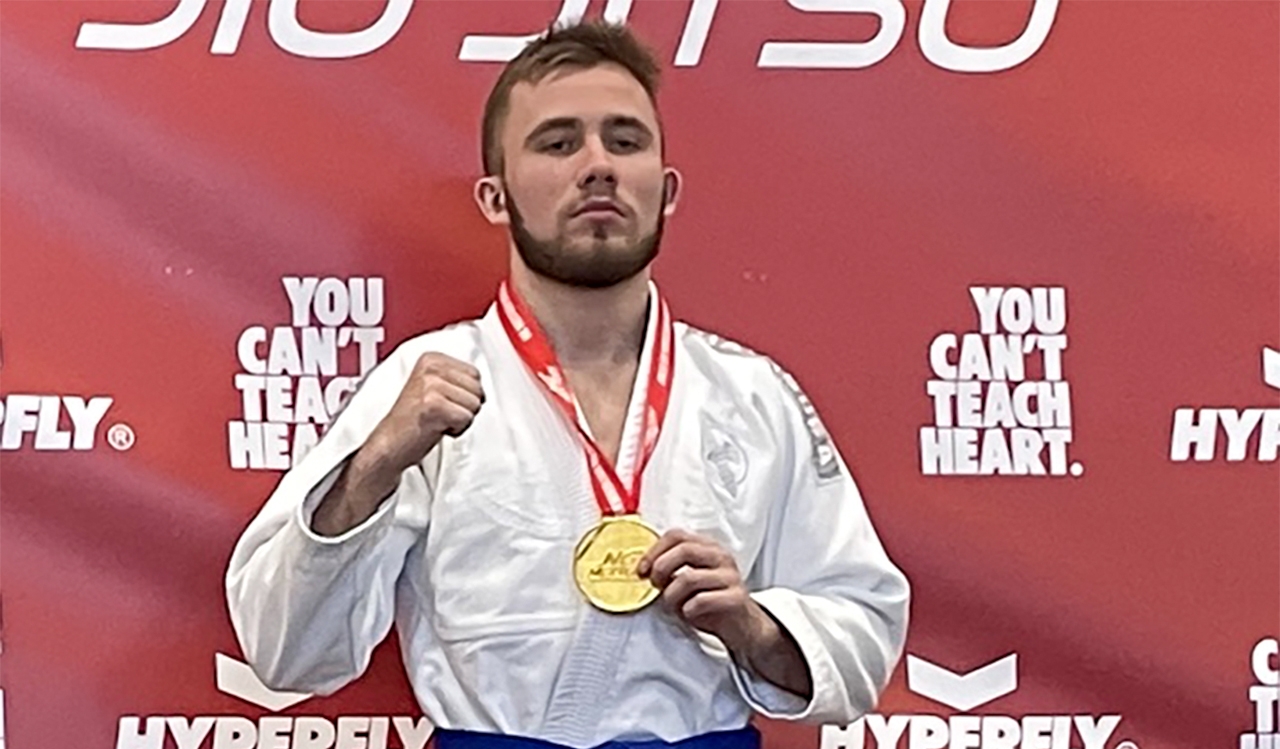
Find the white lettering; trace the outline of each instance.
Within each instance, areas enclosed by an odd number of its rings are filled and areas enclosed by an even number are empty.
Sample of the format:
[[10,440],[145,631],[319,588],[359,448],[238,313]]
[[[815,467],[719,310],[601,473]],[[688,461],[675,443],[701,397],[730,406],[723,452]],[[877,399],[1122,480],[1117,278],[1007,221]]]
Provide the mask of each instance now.
[[1022,334],[1029,331],[1033,320],[1032,298],[1025,288],[1014,287],[1006,290],[1000,299],[1000,319],[1002,327],[1009,332]]
[[1017,39],[1000,47],[978,48],[955,44],[946,34],[946,19],[951,0],[925,0],[918,31],[918,43],[925,58],[938,67],[957,72],[986,73],[1007,70],[1023,63],[1036,53],[1045,42],[1056,16],[1058,0],[1035,0],[1027,26]]
[[952,430],[948,428],[922,427],[920,431],[921,469],[923,475],[954,474],[954,452]]
[[337,329],[330,327],[302,327],[301,331],[301,371],[309,375],[321,374],[331,376],[337,375],[338,359]]
[[791,6],[801,11],[817,12],[869,13],[880,17],[879,29],[874,37],[864,42],[790,42],[768,41],[761,48],[757,63],[758,68],[856,69],[869,67],[881,61],[891,53],[901,39],[906,24],[906,11],[901,0],[787,0]]
[[980,332],[984,334],[997,334],[997,313],[1004,287],[971,287],[969,291],[979,315]]
[[256,749],[289,749],[290,735],[292,728],[292,718],[280,716],[262,716],[259,720],[258,726],[259,736]]
[[950,362],[948,352],[955,350],[957,346],[957,336],[953,333],[944,333],[937,336],[931,344],[929,358],[931,367],[936,376],[945,380],[957,380],[957,368]]
[[116,749],[162,749],[164,742],[165,721],[164,717],[147,717],[145,732],[139,733],[140,718],[136,716],[124,716],[119,719],[116,745]]
[[1064,287],[1038,287],[1031,290],[1034,312],[1034,325],[1037,331],[1044,334],[1054,334],[1064,332],[1067,320],[1066,315],[1065,291]]
[[351,58],[370,53],[386,45],[402,28],[413,6],[413,0],[387,0],[383,12],[377,20],[368,27],[357,31],[343,32],[320,32],[303,27],[297,17],[298,0],[272,0],[268,16],[268,26],[271,37],[280,48],[292,54],[303,57],[323,59]]
[[1041,335],[1036,337],[1036,344],[1042,353],[1044,378],[1048,380],[1062,380],[1062,353],[1067,346],[1067,338],[1065,334],[1059,335]]
[[378,359],[376,346],[384,340],[384,332],[382,328],[351,328],[353,337],[358,346],[361,376],[367,374],[376,364]]
[[351,321],[358,326],[371,327],[379,324],[383,319],[385,310],[384,289],[384,282],[382,278],[376,277],[369,278],[353,278],[349,280],[351,304],[350,315]]
[[1278,702],[1280,702],[1280,687],[1266,686],[1252,686],[1249,690],[1249,699],[1255,704],[1255,714],[1256,732],[1261,734],[1274,732],[1276,724],[1275,720]]
[[1053,725],[1052,717],[1046,716],[1024,716],[1022,723],[1023,740],[1021,745],[1022,749],[1054,749],[1051,744]]
[[243,331],[237,342],[237,355],[242,368],[252,374],[265,374],[267,365],[265,361],[257,353],[258,346],[266,342],[267,336],[265,326],[252,326]]
[[294,277],[283,277],[282,281],[292,309],[291,324],[296,327],[304,327],[310,324],[310,312],[311,306],[319,280],[317,277],[298,278]]
[[267,422],[257,425],[261,430],[263,453],[263,467],[270,469],[277,469],[284,470],[290,468],[291,464],[289,452],[288,435],[288,424]]
[[228,425],[229,455],[231,468],[239,470],[248,469],[261,469],[265,466],[262,427],[261,422],[230,421]]
[[934,399],[934,415],[935,425],[941,427],[952,427],[952,399],[955,395],[957,390],[957,383],[932,380],[926,383],[926,391]]
[[113,402],[113,397],[97,397],[88,399],[87,404],[84,399],[76,396],[65,396],[62,401],[72,423],[74,435],[71,447],[76,450],[89,450],[93,448],[98,426]]
[[929,715],[918,715],[912,717],[908,732],[910,746],[914,749],[944,749],[948,743],[948,723],[940,717]]
[[982,730],[982,743],[983,749],[1016,749],[1021,740],[1021,727],[1016,719],[1005,716],[984,716]]
[[1247,444],[1251,434],[1262,418],[1262,409],[1247,409],[1239,413],[1234,409],[1221,409],[1217,411],[1219,421],[1227,438],[1226,461],[1243,461],[1246,455]]
[[1015,334],[1005,335],[994,334],[989,337],[990,361],[993,378],[997,380],[1008,380],[1019,381],[1025,379],[1025,365],[1022,336]]
[[887,717],[874,714],[865,716],[866,726],[875,738],[878,747],[893,747],[897,745],[900,738],[907,729],[911,721],[909,716],[897,715]]
[[173,716],[166,718],[170,733],[174,739],[177,749],[198,749],[201,743],[214,727],[215,719],[209,716],[193,718],[189,723],[184,716]]
[[368,749],[368,739],[362,735],[368,733],[370,720],[366,717],[338,717],[337,722],[337,739],[334,749]]
[[293,422],[291,382],[290,378],[286,376],[273,376],[265,378],[265,393],[266,419],[270,422]]
[[173,42],[189,31],[195,24],[205,5],[205,0],[181,0],[167,17],[154,22],[139,24],[99,22],[86,22],[81,25],[74,47],[81,49],[142,50],[158,48]]
[[237,716],[221,716],[216,719],[212,749],[254,749],[257,741],[257,729],[253,722],[245,718]]
[[57,396],[40,396],[36,431],[33,446],[35,450],[65,450],[70,447],[71,433],[59,430],[59,420],[61,412],[61,399]]
[[6,399],[5,416],[2,434],[0,434],[0,449],[13,450],[20,448],[22,443],[24,432],[34,432],[37,428],[39,423],[36,415],[40,408],[40,396],[21,394],[9,394]]
[[392,723],[399,738],[403,749],[423,749],[434,728],[426,717],[420,718],[415,726],[413,718],[397,716],[392,718]]
[[1257,455],[1260,461],[1275,461],[1280,447],[1280,409],[1267,409],[1264,414],[1259,434]]
[[1194,420],[1196,413],[1195,409],[1187,408],[1175,409],[1170,452],[1170,459],[1174,461],[1186,461],[1190,455],[1190,447],[1195,444],[1195,461],[1211,461],[1214,455],[1217,426],[1217,411],[1213,409],[1201,409],[1199,413],[1200,420],[1197,424]]
[[330,721],[324,718],[304,716],[295,718],[294,724],[292,749],[327,749],[334,745],[336,734],[334,726]]
[[1275,638],[1264,638],[1255,645],[1251,655],[1251,666],[1256,679],[1260,684],[1273,686],[1280,685],[1280,667],[1271,665],[1272,661],[1280,657],[1280,642]]
[[1083,749],[1105,749],[1108,740],[1118,726],[1121,720],[1121,715],[1106,715],[1099,717],[1095,720],[1092,716],[1075,716],[1074,720],[1078,734],[1083,742]]
[[991,379],[991,373],[982,336],[976,333],[968,333],[963,336],[960,349],[958,368],[958,378],[962,380],[978,379],[986,381]]
[[302,374],[300,354],[298,350],[293,328],[286,326],[277,326],[272,331],[266,370],[268,374],[276,375],[283,374],[297,375]]

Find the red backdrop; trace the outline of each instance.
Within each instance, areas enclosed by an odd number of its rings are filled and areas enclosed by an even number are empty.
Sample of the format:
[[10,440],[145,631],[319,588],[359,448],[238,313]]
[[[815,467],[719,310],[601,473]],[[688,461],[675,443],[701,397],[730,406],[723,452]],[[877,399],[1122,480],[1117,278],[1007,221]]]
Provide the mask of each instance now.
[[[1280,394],[1263,380],[1262,350],[1280,343],[1280,2],[1068,0],[1056,8],[1048,36],[1021,65],[989,72],[956,72],[926,58],[917,37],[926,6],[908,1],[902,38],[879,62],[845,69],[758,68],[764,41],[873,41],[887,33],[874,14],[817,14],[780,0],[725,0],[714,12],[698,63],[668,68],[662,101],[670,160],[686,174],[687,194],[669,228],[657,274],[678,316],[773,354],[805,385],[855,473],[886,546],[915,586],[908,654],[961,675],[1016,652],[1017,691],[984,698],[964,715],[1121,716],[1105,748],[1196,749],[1243,746],[1241,735],[1267,731],[1250,698],[1254,645],[1280,634],[1280,466],[1263,445],[1276,417],[1263,414],[1236,457],[1222,427],[1206,460],[1178,459],[1204,433],[1175,433],[1175,410],[1204,425],[1205,410],[1280,409]],[[465,35],[536,32],[558,13],[559,2],[421,0],[380,48],[352,58],[318,59],[283,50],[268,30],[268,2],[254,2],[234,55],[210,52],[225,4],[209,2],[184,34],[147,50],[96,49],[75,42],[84,22],[149,23],[176,11],[175,1],[0,2],[0,318],[6,422],[2,461],[3,681],[8,738],[13,747],[116,747],[122,717],[270,714],[215,687],[214,652],[239,657],[222,598],[222,578],[233,543],[278,479],[279,471],[232,469],[227,423],[247,419],[234,376],[245,371],[236,346],[246,327],[291,325],[282,277],[384,278],[383,352],[416,332],[483,311],[505,267],[505,237],[483,223],[468,194],[478,169],[478,115],[499,65],[458,59]],[[1065,475],[927,475],[921,427],[942,427],[927,389],[934,338],[982,332],[970,287],[1064,288],[1072,470]],[[301,701],[283,715],[417,715],[394,645],[383,646],[366,676],[332,697]],[[946,18],[946,35],[960,45],[1001,46],[1020,36],[1030,19],[1031,0],[958,0]],[[60,443],[33,403],[14,395],[111,397],[87,450],[35,449]],[[637,0],[629,19],[671,64],[696,1]],[[304,27],[356,31],[378,20],[388,3],[305,0],[297,11]],[[885,715],[948,716],[961,713],[901,667],[879,711]],[[768,747],[879,746],[869,732],[764,724]],[[41,406],[69,433],[76,402]],[[341,354],[341,375],[358,373],[352,345]],[[1034,355],[1026,378],[1046,378]]]

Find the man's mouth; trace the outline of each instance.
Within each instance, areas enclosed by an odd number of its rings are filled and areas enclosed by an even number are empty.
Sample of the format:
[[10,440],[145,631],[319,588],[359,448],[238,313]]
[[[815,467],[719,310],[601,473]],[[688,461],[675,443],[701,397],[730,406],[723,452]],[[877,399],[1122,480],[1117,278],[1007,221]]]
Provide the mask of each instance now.
[[570,216],[574,217],[584,216],[595,217],[607,216],[611,215],[620,217],[624,216],[624,212],[618,204],[611,200],[610,199],[592,199],[587,201],[578,207]]

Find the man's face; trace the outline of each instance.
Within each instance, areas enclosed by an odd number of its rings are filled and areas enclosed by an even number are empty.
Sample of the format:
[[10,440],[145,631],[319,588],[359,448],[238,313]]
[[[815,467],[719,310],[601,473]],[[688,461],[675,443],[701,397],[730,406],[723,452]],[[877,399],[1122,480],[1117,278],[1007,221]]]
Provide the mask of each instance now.
[[620,66],[607,64],[585,69],[566,69],[554,72],[536,84],[520,83],[513,88],[501,137],[504,153],[503,184],[513,240],[525,264],[534,272],[569,285],[596,288],[609,287],[642,271],[658,253],[664,206],[664,171],[656,113],[642,85]]

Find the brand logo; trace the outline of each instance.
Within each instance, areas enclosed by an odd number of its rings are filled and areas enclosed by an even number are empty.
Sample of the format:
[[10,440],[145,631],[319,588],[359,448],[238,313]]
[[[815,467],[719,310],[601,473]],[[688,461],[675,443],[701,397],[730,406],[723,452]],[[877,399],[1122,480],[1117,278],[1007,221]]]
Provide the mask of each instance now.
[[[111,396],[87,397],[63,395],[7,394],[0,405],[0,450],[9,451],[28,447],[38,451],[93,450],[96,446],[99,427],[114,401]],[[129,425],[117,422],[106,430],[106,442],[116,450],[129,450],[135,442],[135,434]],[[32,438],[26,439],[28,433]]]
[[[181,749],[397,749],[424,749],[434,727],[426,717],[416,719],[406,716],[342,716],[334,719],[316,716],[288,716],[266,715],[255,720],[235,715],[203,716],[134,716],[121,716],[118,725],[116,749],[165,749],[168,745]],[[216,682],[219,691],[274,712],[290,707],[310,698],[310,694],[270,690],[260,681],[247,664],[218,652],[215,656]]]
[[[241,392],[242,418],[228,423],[228,449],[232,469],[287,469],[296,464],[319,440],[318,428],[331,422],[361,378],[378,363],[378,345],[386,336],[380,324],[384,314],[383,278],[287,277],[281,280],[291,308],[291,325],[270,327],[255,325],[243,330],[235,347],[243,372],[234,375],[234,386]],[[339,375],[343,354],[358,362],[358,375]]]
[[[761,46],[756,64],[758,68],[853,69],[871,67],[885,58],[898,46],[905,32],[907,12],[902,0],[786,0],[790,6],[803,12],[868,14],[877,17],[880,27],[872,39],[857,42],[767,41]],[[924,57],[939,68],[959,72],[997,72],[1021,65],[1041,49],[1056,18],[1059,0],[1034,0],[1028,22],[1017,39],[996,47],[972,47],[954,43],[945,31],[951,0],[925,0],[919,21],[918,44]],[[369,54],[388,44],[400,32],[414,7],[414,0],[384,0],[380,16],[365,28],[346,32],[317,31],[304,26],[298,18],[299,0],[271,0],[267,8],[267,32],[280,49],[301,57],[323,59],[349,58]],[[207,0],[181,0],[166,17],[145,24],[84,21],[74,42],[77,49],[148,50],[174,43],[192,30],[205,9]],[[673,63],[677,67],[696,66],[701,60],[720,4],[718,0],[692,0]],[[539,34],[523,35],[467,34],[461,42],[456,59],[466,62],[506,62]],[[213,55],[233,55],[238,50],[252,7],[251,0],[225,0],[209,49]],[[592,0],[563,0],[555,21],[568,24],[584,17]],[[635,0],[605,0],[602,17],[613,22],[626,22]]]
[[639,561],[644,553],[644,548],[626,551],[615,551],[606,553],[600,565],[588,570],[588,575],[593,579],[601,581],[633,581],[636,577],[634,572]]
[[1062,287],[973,287],[969,289],[978,316],[979,330],[958,335],[947,331],[936,336],[929,347],[929,364],[936,379],[928,380],[925,388],[934,405],[933,424],[919,429],[921,468],[923,475],[965,475],[1080,476],[1085,466],[1068,458],[1068,447],[1072,441],[1072,412],[1070,388],[1063,371],[1063,356],[1068,344],[1065,330],[1067,321],[1066,292]]
[[[847,726],[823,725],[820,749],[1014,749],[1138,749],[1131,740],[1112,744],[1112,737],[1121,721],[1120,715],[1027,715],[1020,718],[1002,715],[976,715],[954,714],[947,718],[935,715],[886,715],[870,714]],[[962,712],[981,706],[1017,690],[1017,654],[1011,654],[965,674],[959,674],[914,656],[907,655],[907,685],[912,692]]]
[[748,466],[746,453],[728,430],[704,417],[702,425],[702,448],[706,473],[709,482],[732,498],[736,498],[740,486],[746,477]]
[[[1280,408],[1195,408],[1185,407],[1174,410],[1170,450],[1170,459],[1175,462],[1184,462],[1191,459],[1202,462],[1214,460],[1217,450],[1219,431],[1225,438],[1225,459],[1230,462],[1244,461],[1249,455],[1249,443],[1256,432],[1257,438],[1253,456],[1260,462],[1276,461],[1280,446]],[[1280,352],[1265,347],[1262,352],[1262,375],[1264,383],[1270,387],[1280,389]]]
[[1275,749],[1280,746],[1280,674],[1280,646],[1276,637],[1261,639],[1253,649],[1250,662],[1257,684],[1249,688],[1249,698],[1255,709],[1254,731],[1240,735],[1239,749]]

